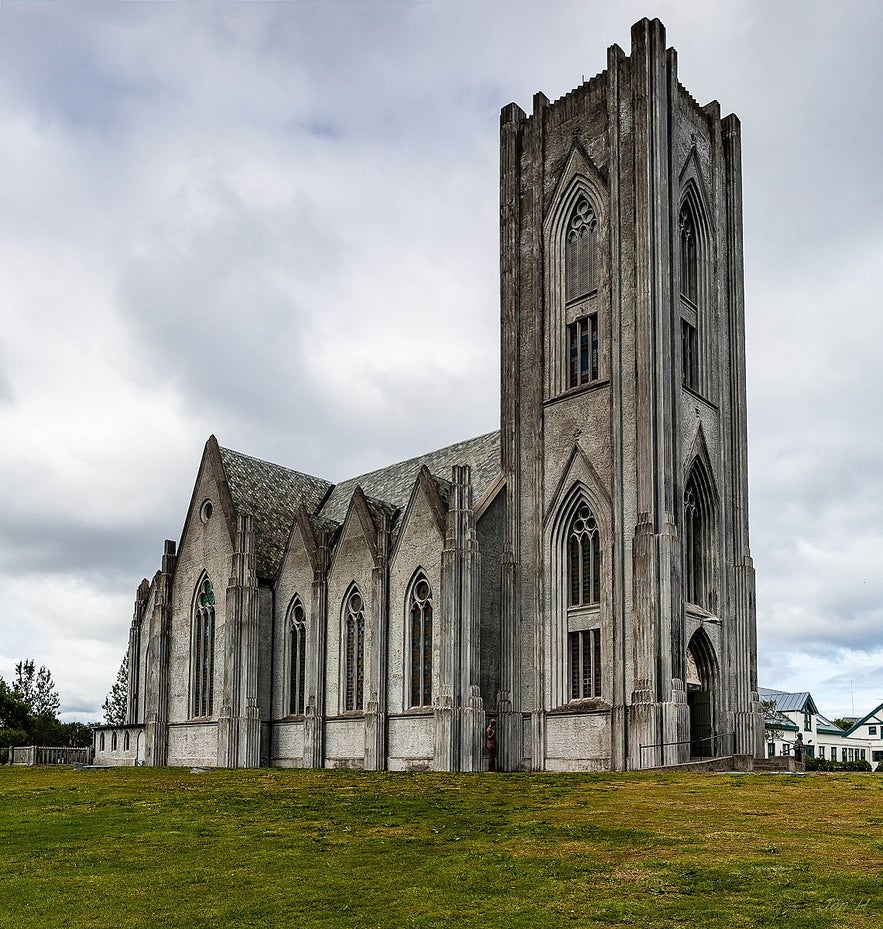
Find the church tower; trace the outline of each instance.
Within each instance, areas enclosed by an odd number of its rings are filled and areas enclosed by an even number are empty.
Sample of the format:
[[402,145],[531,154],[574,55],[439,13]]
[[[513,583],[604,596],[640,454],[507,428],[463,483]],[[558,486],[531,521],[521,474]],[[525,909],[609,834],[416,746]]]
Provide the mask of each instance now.
[[644,18],[632,28],[630,56],[612,45],[606,70],[553,103],[537,92],[531,116],[512,103],[501,114],[502,467],[508,507],[502,570],[502,638],[499,713],[501,767],[544,769],[633,769],[715,755],[762,754],[762,726],[757,693],[754,574],[749,550],[740,133],[737,116],[722,117],[716,100],[701,107],[677,80],[677,54],[666,46],[664,25]]

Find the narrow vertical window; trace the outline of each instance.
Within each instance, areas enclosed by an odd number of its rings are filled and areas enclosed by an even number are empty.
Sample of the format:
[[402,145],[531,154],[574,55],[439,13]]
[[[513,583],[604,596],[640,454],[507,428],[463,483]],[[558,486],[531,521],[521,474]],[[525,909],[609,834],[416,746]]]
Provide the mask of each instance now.
[[588,383],[598,379],[598,341],[597,314],[592,314],[576,321],[568,326],[569,380],[569,386],[573,387]]
[[579,508],[571,526],[568,539],[568,570],[571,607],[590,606],[598,605],[600,601],[600,582],[601,560],[600,535],[596,521],[589,507],[584,504]]
[[697,335],[695,326],[682,319],[682,381],[684,386],[694,390],[698,390],[697,349]]
[[305,697],[306,633],[305,610],[299,598],[294,599],[290,614],[289,645],[290,662],[289,673],[289,706],[288,711],[290,715],[300,715],[304,713]]
[[215,626],[215,597],[210,580],[206,577],[200,585],[194,603],[193,628],[193,648],[192,652],[193,676],[192,713],[194,717],[211,716],[213,709],[214,650]]
[[355,589],[349,596],[345,606],[345,711],[357,711],[363,709],[364,678],[364,636],[365,628],[363,600],[359,592]]
[[583,699],[601,696],[601,664],[600,629],[592,629],[569,633],[569,638],[571,673],[571,699]]
[[597,253],[598,227],[594,212],[587,198],[579,197],[567,225],[565,253],[565,298],[567,302],[578,299],[597,289],[598,266]]
[[686,602],[712,612],[717,608],[715,580],[714,506],[712,492],[706,472],[698,460],[691,471],[685,487],[683,503],[682,549],[683,567],[682,575],[683,585],[683,595]]
[[416,707],[429,706],[432,702],[432,625],[433,617],[432,592],[428,581],[422,574],[412,586],[410,598],[409,610],[411,627],[411,686],[410,705]]
[[685,203],[680,212],[680,289],[681,295],[694,304],[698,305],[698,254],[695,222],[691,209]]

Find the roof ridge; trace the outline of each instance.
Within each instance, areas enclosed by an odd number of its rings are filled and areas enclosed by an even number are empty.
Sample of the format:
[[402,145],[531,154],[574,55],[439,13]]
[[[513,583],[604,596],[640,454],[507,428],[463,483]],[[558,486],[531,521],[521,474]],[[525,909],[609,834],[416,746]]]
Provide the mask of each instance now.
[[354,482],[358,482],[363,478],[391,469],[396,468],[422,460],[489,437],[501,433],[499,428],[485,433],[404,459],[396,461],[364,473],[345,478],[336,483],[340,484]]
[[234,449],[218,445],[219,449],[222,453],[225,452],[235,455],[239,457],[275,468],[281,469],[300,476],[310,478],[333,486],[334,482],[320,476],[296,469],[252,455]]

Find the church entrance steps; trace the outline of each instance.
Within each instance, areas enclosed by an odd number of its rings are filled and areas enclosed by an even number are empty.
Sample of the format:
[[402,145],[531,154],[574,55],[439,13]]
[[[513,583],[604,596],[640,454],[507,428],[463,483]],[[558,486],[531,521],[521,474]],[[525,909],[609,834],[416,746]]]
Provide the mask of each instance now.
[[664,765],[642,769],[657,772],[675,771],[680,772],[756,772],[760,773],[789,772],[804,772],[804,763],[795,761],[794,757],[781,757],[761,759],[745,754],[735,754],[710,758],[693,760],[679,764]]

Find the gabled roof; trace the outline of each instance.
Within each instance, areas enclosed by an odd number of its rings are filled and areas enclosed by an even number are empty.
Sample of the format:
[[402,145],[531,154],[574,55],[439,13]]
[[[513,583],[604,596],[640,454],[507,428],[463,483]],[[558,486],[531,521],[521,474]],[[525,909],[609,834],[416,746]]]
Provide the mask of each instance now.
[[342,482],[336,485],[322,506],[319,515],[339,523],[343,523],[351,497],[356,487],[360,485],[367,498],[382,501],[398,511],[407,505],[421,466],[426,465],[433,476],[446,480],[450,480],[450,470],[453,465],[470,465],[472,470],[473,493],[476,501],[500,471],[500,433],[497,431],[458,443]]
[[860,719],[857,719],[846,732],[847,735],[851,734],[860,726],[867,723],[870,718],[882,712],[883,710],[883,703],[882,703]]
[[[762,708],[764,719],[764,725],[766,729],[775,730],[792,730],[796,731],[800,728],[780,711],[773,706],[765,705]],[[767,702],[770,698],[764,697],[763,692],[760,692],[761,699]]]
[[250,513],[254,516],[255,530],[257,573],[260,578],[273,578],[278,571],[288,536],[298,508],[303,504],[309,513],[315,513],[333,485],[323,479],[308,475],[219,446],[220,456],[236,511]]
[[762,701],[775,700],[776,709],[782,712],[808,712],[819,714],[810,692],[798,692],[794,693],[784,692],[767,688],[759,688],[758,693]]
[[831,720],[819,713],[816,713],[816,726],[817,732],[836,735],[846,735],[845,731],[839,726]]

